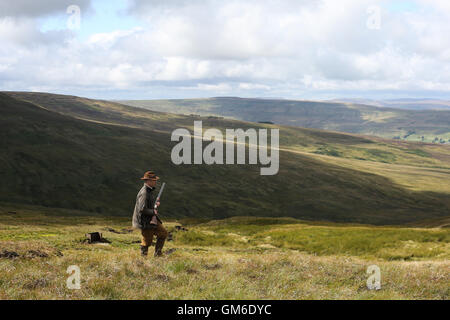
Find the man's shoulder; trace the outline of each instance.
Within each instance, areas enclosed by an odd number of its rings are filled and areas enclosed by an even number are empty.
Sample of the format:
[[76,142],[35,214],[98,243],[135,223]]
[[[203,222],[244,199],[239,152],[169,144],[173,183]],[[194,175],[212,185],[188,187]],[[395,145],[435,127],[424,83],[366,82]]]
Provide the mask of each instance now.
[[139,193],[138,191],[138,196],[142,196],[146,194],[147,193],[147,189],[145,185],[140,189]]

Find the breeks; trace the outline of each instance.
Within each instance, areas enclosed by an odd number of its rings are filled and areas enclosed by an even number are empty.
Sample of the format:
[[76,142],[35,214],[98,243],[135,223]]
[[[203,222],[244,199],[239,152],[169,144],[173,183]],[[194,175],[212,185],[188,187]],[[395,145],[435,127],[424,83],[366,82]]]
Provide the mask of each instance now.
[[153,236],[156,235],[157,239],[165,240],[167,237],[168,233],[166,229],[162,226],[163,225],[159,223],[156,227],[148,229],[141,230],[142,238],[141,246],[146,246],[152,246]]

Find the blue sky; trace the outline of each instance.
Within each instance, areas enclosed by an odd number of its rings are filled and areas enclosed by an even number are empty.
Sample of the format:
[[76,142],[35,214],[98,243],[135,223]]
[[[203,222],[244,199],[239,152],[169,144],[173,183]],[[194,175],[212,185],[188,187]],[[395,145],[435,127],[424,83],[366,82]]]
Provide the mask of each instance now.
[[[140,27],[142,22],[134,16],[126,14],[130,2],[126,0],[98,0],[96,1],[92,1],[90,9],[85,12],[81,12],[82,17],[81,22],[80,29],[75,32],[76,36],[83,41],[87,40],[92,34],[110,32],[118,30],[127,30]],[[40,30],[44,32],[52,30],[63,30],[67,28],[67,13],[63,11],[60,12],[62,13],[43,18],[40,22]]]
[[419,11],[419,7],[417,3],[414,1],[409,1],[399,0],[397,1],[393,1],[384,3],[383,6],[384,7],[388,10],[392,12],[402,12],[411,11],[409,12]]
[[[418,0],[414,1],[392,0],[319,0],[283,0],[275,2],[268,0],[232,0],[228,1],[204,0],[145,1],[141,0],[45,0],[34,3],[24,0],[18,0],[7,4],[0,4],[0,36],[4,45],[0,48],[0,90],[46,91],[109,99],[141,99],[206,97],[215,96],[280,97],[297,99],[370,98],[450,98],[450,2],[445,0]],[[67,6],[77,4],[81,10],[80,30],[68,30]]]

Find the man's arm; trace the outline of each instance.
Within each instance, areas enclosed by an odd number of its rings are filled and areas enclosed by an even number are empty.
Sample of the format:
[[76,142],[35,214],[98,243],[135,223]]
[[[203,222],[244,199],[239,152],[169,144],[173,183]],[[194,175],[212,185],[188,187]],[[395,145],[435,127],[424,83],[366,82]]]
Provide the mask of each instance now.
[[148,208],[147,205],[146,196],[145,194],[141,194],[139,198],[139,211],[141,215],[152,216],[154,215],[154,211],[152,208]]
[[149,216],[153,216],[155,214],[153,209],[145,208],[141,211],[141,215]]

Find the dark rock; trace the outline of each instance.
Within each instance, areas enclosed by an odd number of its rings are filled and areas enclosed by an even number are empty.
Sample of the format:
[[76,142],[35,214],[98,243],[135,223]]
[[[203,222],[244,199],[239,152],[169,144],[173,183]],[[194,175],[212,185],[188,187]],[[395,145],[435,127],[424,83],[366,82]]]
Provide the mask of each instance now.
[[86,234],[86,238],[87,238],[89,243],[98,242],[102,239],[102,234],[98,232],[92,232],[94,233],[90,233]]
[[90,233],[86,234],[86,238],[88,243],[92,244],[95,243],[110,243],[112,242],[102,237],[102,234],[98,232],[92,232],[94,233]]

